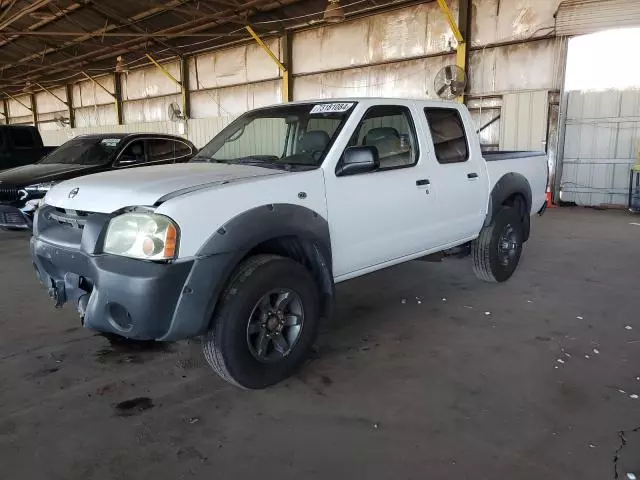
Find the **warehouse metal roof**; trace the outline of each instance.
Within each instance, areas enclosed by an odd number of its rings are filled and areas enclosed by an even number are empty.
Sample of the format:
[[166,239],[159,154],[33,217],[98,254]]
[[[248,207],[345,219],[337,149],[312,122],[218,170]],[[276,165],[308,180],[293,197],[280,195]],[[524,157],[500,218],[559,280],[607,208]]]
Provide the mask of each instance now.
[[[302,26],[321,22],[328,0],[45,0],[0,0],[0,92],[19,95],[27,89],[42,90],[41,85],[50,86],[72,82],[83,74],[98,75],[114,71],[117,57],[122,56],[124,65],[129,69],[150,63],[145,52],[160,61],[237,42],[247,41],[250,37],[244,26],[250,23],[259,34],[267,35]],[[348,16],[407,2],[383,0],[342,0],[341,5]]]

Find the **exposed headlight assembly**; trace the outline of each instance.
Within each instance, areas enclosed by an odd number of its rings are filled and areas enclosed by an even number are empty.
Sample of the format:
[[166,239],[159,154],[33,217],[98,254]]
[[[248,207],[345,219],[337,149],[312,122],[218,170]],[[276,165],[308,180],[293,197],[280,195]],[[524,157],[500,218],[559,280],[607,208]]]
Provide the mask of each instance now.
[[103,249],[104,253],[148,260],[170,260],[176,258],[179,238],[179,233],[176,224],[168,217],[153,213],[133,212],[123,214],[112,219],[108,225]]

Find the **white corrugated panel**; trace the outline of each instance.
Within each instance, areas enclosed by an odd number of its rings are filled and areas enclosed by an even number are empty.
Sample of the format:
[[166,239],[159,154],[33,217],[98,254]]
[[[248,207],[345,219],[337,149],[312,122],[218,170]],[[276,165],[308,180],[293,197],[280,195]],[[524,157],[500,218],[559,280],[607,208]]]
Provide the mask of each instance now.
[[201,148],[209,142],[212,138],[232,121],[234,117],[213,117],[215,118],[192,119],[188,120],[188,139],[193,142],[196,147]]
[[124,125],[113,125],[89,126],[78,128],[64,128],[50,129],[44,125],[39,125],[39,129],[43,138],[44,145],[59,145],[78,135],[97,133],[135,133],[139,132],[152,133],[164,133],[182,136],[193,142],[196,147],[201,148],[207,143],[221,130],[232,121],[234,117],[216,117],[212,118],[187,120],[186,128],[184,122],[174,122],[166,121],[162,122],[136,123]]
[[566,39],[556,38],[520,44],[511,45],[472,51],[470,55],[469,72],[470,90],[472,94],[485,94],[493,92],[497,93],[530,90],[548,90],[561,89],[561,74],[566,43]]
[[634,165],[640,142],[640,90],[586,92],[574,91],[568,93],[561,185],[561,200],[582,205],[595,206],[603,204],[626,205],[630,168]]
[[548,91],[543,91],[528,92],[504,95],[501,115],[500,150],[522,150],[545,151],[548,121]]
[[191,97],[191,117],[196,118],[219,117],[217,116],[229,117],[237,116],[251,109],[274,104],[281,102],[281,81],[274,80],[244,85],[240,85],[222,88],[192,92]]
[[171,103],[177,103],[181,105],[181,95],[170,95],[154,98],[150,98],[139,100],[123,102],[123,118],[125,124],[149,122],[159,122],[169,120],[168,108]]
[[480,46],[523,39],[529,39],[536,36],[546,36],[554,29],[555,23],[554,15],[561,0],[473,0],[472,46]]
[[[180,93],[180,87],[163,72],[158,68],[153,66],[148,68],[135,69],[126,75],[122,75],[122,94],[124,100],[134,100],[154,97],[176,93]],[[179,63],[177,61],[163,64],[162,65],[171,75],[179,81],[181,80]]]
[[640,26],[640,1],[636,0],[565,0],[560,4],[556,17],[556,31],[558,35],[574,35],[591,33],[602,30],[629,27]]
[[[189,90],[197,90],[241,84],[247,82],[251,82],[276,78],[280,75],[278,66],[258,44],[249,44],[200,55],[189,61]],[[280,38],[267,38],[265,43],[278,57],[282,59]]]
[[[293,73],[298,74],[350,67],[362,66],[370,63],[411,58],[451,50],[456,44],[454,36],[436,2],[431,2],[337,24],[308,30],[294,34],[292,47],[293,65]],[[457,1],[449,1],[450,6],[457,16]]]
[[115,106],[112,102],[111,104],[84,107],[75,109],[75,119],[77,127],[102,126],[110,127],[118,124]]
[[434,77],[443,66],[455,62],[455,57],[451,55],[407,61],[384,65],[357,68],[325,73],[301,76],[294,79],[294,100],[301,100],[324,98],[360,96],[373,97],[404,97],[424,99],[429,98],[436,98],[433,86]]
[[29,116],[33,115],[32,114],[31,110],[24,106],[29,106],[30,108],[31,102],[29,95],[22,95],[14,98],[10,98],[7,100],[8,112],[10,118]]
[[[86,80],[74,84],[72,90],[73,104],[76,108],[80,107],[113,103],[114,101],[113,96],[110,95],[92,81],[90,80]],[[110,92],[114,92],[114,79],[113,75],[108,75],[106,76],[94,77],[95,82],[96,82],[105,88]]]
[[[66,109],[67,107],[65,103],[60,100],[66,101],[66,89],[63,87],[49,89],[55,95],[52,95],[45,91],[39,92],[35,94],[38,114],[61,111]],[[59,97],[59,99],[55,97]]]

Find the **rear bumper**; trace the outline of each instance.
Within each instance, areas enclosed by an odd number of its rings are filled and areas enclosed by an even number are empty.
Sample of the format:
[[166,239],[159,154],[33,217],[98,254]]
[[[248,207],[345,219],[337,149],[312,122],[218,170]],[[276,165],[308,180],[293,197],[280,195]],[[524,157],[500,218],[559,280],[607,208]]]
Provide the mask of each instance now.
[[7,228],[28,230],[32,229],[33,221],[32,215],[24,212],[21,209],[14,206],[0,204],[0,228]]

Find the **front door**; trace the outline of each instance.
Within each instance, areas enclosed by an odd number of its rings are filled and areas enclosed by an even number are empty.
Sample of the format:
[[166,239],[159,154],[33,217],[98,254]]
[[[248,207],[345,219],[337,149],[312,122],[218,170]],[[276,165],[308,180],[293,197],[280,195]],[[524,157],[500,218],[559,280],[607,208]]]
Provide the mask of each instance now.
[[333,263],[334,275],[338,280],[352,277],[357,272],[409,255],[423,251],[434,246],[428,232],[430,221],[437,213],[435,196],[431,195],[426,154],[421,156],[412,115],[408,107],[397,105],[373,106],[365,113],[349,142],[348,146],[372,146],[377,149],[380,160],[380,168],[373,172],[339,177],[333,172],[326,172],[327,203],[333,250]]

